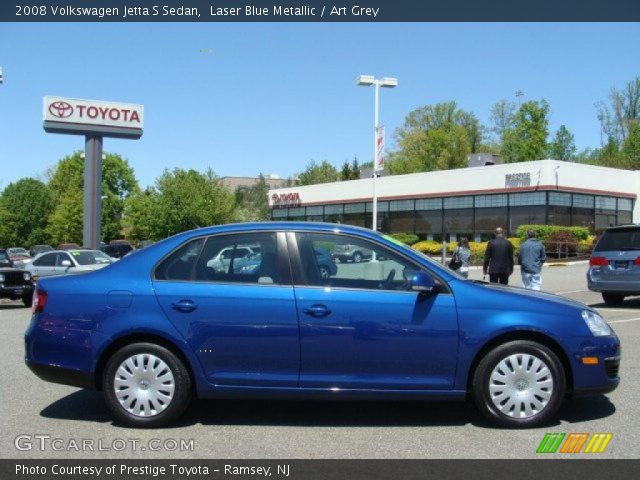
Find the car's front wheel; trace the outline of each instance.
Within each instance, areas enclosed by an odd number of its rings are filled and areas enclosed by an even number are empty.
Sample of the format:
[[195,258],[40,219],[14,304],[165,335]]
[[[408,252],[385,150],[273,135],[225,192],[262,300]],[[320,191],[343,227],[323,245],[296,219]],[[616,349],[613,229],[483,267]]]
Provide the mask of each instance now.
[[150,343],[135,343],[122,348],[112,355],[107,362],[103,378],[103,391],[106,403],[118,422],[132,427],[158,427],[176,420],[185,410],[191,399],[192,387],[189,373],[181,360],[171,351],[161,346]]
[[556,354],[545,346],[536,342],[519,340],[505,343],[490,351],[479,363],[473,378],[473,393],[478,408],[489,420],[502,426],[516,428],[528,428],[545,423],[555,414],[563,400],[566,388],[566,379],[563,367]]
[[607,305],[612,306],[618,306],[622,304],[624,300],[624,295],[617,294],[613,293],[603,292],[602,295],[604,301]]
[[355,252],[353,256],[353,262],[355,263],[359,263],[362,261],[363,257],[361,253],[359,252]]
[[22,296],[22,301],[25,306],[25,307],[29,308],[32,307],[33,298],[33,294],[31,293],[30,293]]

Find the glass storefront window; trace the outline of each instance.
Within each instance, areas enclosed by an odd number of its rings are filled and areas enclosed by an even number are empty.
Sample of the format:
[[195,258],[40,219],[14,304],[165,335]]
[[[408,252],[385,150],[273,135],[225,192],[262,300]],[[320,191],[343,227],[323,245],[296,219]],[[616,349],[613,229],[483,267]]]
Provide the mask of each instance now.
[[325,216],[332,215],[342,214],[343,212],[343,204],[333,204],[331,205],[326,205],[324,208],[324,212]]
[[473,208],[460,208],[458,209],[450,209],[444,210],[445,236],[454,236],[458,238],[462,236],[466,236],[469,238],[473,238]]
[[273,209],[272,212],[272,218],[278,218],[280,219],[288,217],[288,209],[286,208],[281,208],[279,209]]
[[363,213],[365,212],[365,204],[363,203],[354,203],[352,204],[345,204],[344,207],[344,213],[346,214]]
[[[387,212],[389,209],[389,202],[387,201],[378,201],[377,204],[377,211],[380,212]],[[371,213],[373,212],[373,202],[368,202],[366,205],[366,212]]]
[[[571,206],[562,206],[550,205],[548,208],[548,223],[551,225],[558,225],[571,226]],[[570,194],[569,196],[569,203],[570,201]]]
[[546,205],[546,192],[542,191],[543,192],[532,192],[509,194],[509,205],[512,206],[540,205]]
[[306,215],[309,216],[318,216],[322,217],[323,213],[323,206],[310,206],[306,207]]
[[571,207],[571,193],[555,192],[549,192],[549,205],[564,206]]
[[475,215],[475,233],[480,235],[493,233],[497,227],[501,227],[506,230],[507,222],[507,207],[496,207],[494,208],[476,208]]
[[414,207],[414,200],[401,200],[397,201],[389,201],[389,212],[400,211],[413,211]]
[[365,226],[365,212],[361,213],[345,213],[343,216],[343,223],[345,224],[363,227]]
[[545,212],[546,207],[543,205],[536,206],[533,205],[529,206],[522,206],[510,207],[509,214],[510,212],[508,231],[511,236],[515,235],[517,230],[520,225],[531,225],[529,224],[543,225],[546,223]]
[[634,202],[630,199],[624,198],[618,198],[618,210],[621,211],[632,211],[633,203]]
[[395,212],[391,211],[393,212],[389,212],[389,231],[393,233],[414,233],[415,215],[414,211],[400,212]]
[[475,198],[475,208],[498,207],[503,207],[507,206],[507,198],[508,198],[506,194],[502,194],[498,195],[477,195]]
[[450,197],[444,198],[444,202],[443,207],[446,210],[450,209],[454,209],[473,208],[474,204],[474,196],[462,196],[460,197]]
[[612,197],[601,197],[597,196],[595,199],[595,205],[596,211],[611,211],[616,212],[616,198]]
[[430,198],[428,199],[417,199],[415,202],[415,210],[442,210],[442,198]]
[[419,234],[428,235],[438,235],[441,239],[442,231],[442,210],[425,210],[416,212],[415,227],[415,233]]

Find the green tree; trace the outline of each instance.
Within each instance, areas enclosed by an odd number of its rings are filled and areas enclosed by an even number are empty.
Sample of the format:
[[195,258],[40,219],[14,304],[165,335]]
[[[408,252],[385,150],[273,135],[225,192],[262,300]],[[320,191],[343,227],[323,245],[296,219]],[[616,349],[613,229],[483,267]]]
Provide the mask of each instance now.
[[[135,193],[139,192],[139,187],[132,169],[126,160],[119,155],[107,153],[102,162],[102,193],[103,199],[101,228],[103,240],[108,241],[121,235],[123,212],[126,198]],[[79,218],[70,223],[68,218],[64,218],[67,225],[74,225],[78,222],[82,223],[82,194],[77,195],[70,192],[82,192],[84,181],[84,161],[79,151],[60,160],[54,170],[50,174],[49,187],[57,210],[63,199],[67,205],[72,201],[79,201],[70,211],[78,213]],[[49,223],[56,221],[62,221],[63,217],[68,217],[67,213],[56,215],[52,215]],[[63,232],[65,227],[60,224],[53,226],[50,231]]]
[[490,120],[492,124],[491,131],[495,134],[498,139],[502,139],[505,132],[511,129],[513,125],[515,114],[517,110],[516,105],[514,102],[506,100],[500,100],[493,105],[490,112]]
[[622,146],[620,154],[621,155],[624,168],[634,169],[635,170],[640,169],[640,122],[632,122],[629,127],[627,136]]
[[623,89],[619,90],[612,88],[609,97],[609,103],[601,102],[596,104],[598,112],[598,118],[601,124],[602,132],[609,138],[613,138],[618,144],[622,144],[626,139],[629,134],[633,123],[640,123],[640,76],[638,76],[627,83]]
[[52,196],[47,185],[38,180],[31,178],[24,178],[14,183],[10,183],[4,190],[0,198],[0,203],[5,211],[12,214],[4,217],[5,227],[11,229],[14,233],[13,244],[29,247],[35,244],[46,243],[50,241],[45,230],[47,224],[48,216],[52,213],[54,206]]
[[83,219],[82,190],[75,189],[67,191],[63,195],[58,197],[58,202],[49,218],[48,224],[46,230],[54,245],[61,243],[73,243],[82,244],[83,234]]
[[356,180],[360,178],[360,171],[361,167],[358,160],[357,156],[354,156],[354,159],[352,160],[351,167],[351,180]]
[[210,169],[203,174],[194,170],[183,170],[177,168],[171,171],[167,170],[156,180],[150,211],[152,218],[148,220],[150,230],[149,235],[151,240],[158,240],[191,229],[206,226],[226,223],[233,221],[235,213],[234,196],[220,181]]
[[560,160],[572,160],[575,156],[577,150],[575,144],[573,134],[567,129],[565,125],[561,125],[555,135],[554,139],[549,145],[549,158]]
[[530,101],[523,103],[515,115],[512,128],[504,132],[502,140],[502,155],[506,162],[517,162],[542,159],[545,158],[548,151],[547,139],[548,135],[548,119],[549,107],[547,101],[544,100],[540,101]]
[[468,154],[477,151],[483,143],[484,129],[473,114],[459,109],[455,102],[446,102],[433,105],[429,105],[418,108],[410,112],[405,119],[404,125],[396,131],[396,139],[400,149],[389,156],[388,169],[391,174],[408,173],[462,167],[466,165]]
[[314,161],[312,161],[306,166],[305,170],[298,175],[298,185],[309,185],[334,182],[339,180],[340,175],[335,167],[325,160],[318,164]]
[[340,173],[340,180],[342,181],[346,181],[351,179],[351,167],[348,161],[345,160],[342,166]]
[[161,238],[154,238],[152,234],[154,231],[154,221],[156,216],[155,209],[157,204],[156,193],[153,188],[148,188],[143,191],[139,191],[129,196],[125,201],[123,218],[122,223],[124,236],[132,242],[137,243],[143,240],[148,240],[150,239],[157,240]]
[[237,220],[242,221],[262,221],[270,219],[270,211],[268,203],[268,193],[270,188],[265,179],[264,175],[260,173],[258,182],[251,186],[247,187],[240,187],[235,191],[236,213]]

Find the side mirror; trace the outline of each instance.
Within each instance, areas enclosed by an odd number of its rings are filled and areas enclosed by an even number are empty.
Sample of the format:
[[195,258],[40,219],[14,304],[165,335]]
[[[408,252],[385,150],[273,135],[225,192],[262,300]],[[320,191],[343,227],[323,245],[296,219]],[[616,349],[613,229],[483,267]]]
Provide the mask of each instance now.
[[410,283],[411,290],[424,294],[431,294],[436,292],[437,286],[435,282],[432,277],[428,274],[423,271],[418,272],[411,278]]
[[61,262],[61,266],[66,267],[71,267],[71,261],[69,260],[62,260]]

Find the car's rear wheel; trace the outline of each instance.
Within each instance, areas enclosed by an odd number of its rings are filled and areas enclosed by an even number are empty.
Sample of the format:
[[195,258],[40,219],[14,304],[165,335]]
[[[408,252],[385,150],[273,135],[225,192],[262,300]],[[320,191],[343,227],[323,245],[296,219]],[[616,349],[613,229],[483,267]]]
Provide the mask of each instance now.
[[624,295],[616,294],[615,293],[603,292],[602,295],[604,301],[607,305],[612,306],[618,306],[622,304],[624,300]]
[[320,267],[319,265],[319,270],[321,278],[326,279],[330,277],[330,273],[329,270],[326,266],[322,265]]
[[356,263],[360,263],[362,260],[362,254],[359,252],[355,252],[353,256],[353,262]]
[[479,363],[473,378],[473,392],[476,404],[482,413],[492,422],[502,426],[514,428],[528,428],[545,423],[555,414],[562,402],[566,389],[566,376],[562,365],[556,354],[545,346],[536,342],[519,340],[506,343],[497,347],[488,353]]
[[190,402],[192,389],[189,373],[180,359],[171,351],[161,346],[150,343],[136,343],[124,347],[112,355],[107,362],[103,378],[103,391],[106,403],[118,422],[132,427],[158,427],[176,420],[184,411]]

